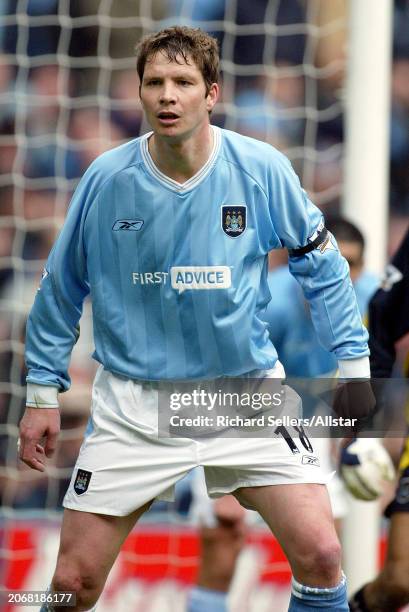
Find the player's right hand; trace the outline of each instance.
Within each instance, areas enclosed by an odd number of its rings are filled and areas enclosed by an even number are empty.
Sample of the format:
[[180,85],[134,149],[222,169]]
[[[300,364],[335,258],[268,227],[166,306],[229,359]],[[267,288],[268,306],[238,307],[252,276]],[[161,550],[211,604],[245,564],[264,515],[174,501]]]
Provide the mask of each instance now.
[[26,407],[24,415],[20,423],[19,450],[19,458],[27,465],[31,468],[41,472],[45,471],[45,457],[49,458],[54,454],[56,446],[58,435],[60,431],[60,413],[58,408],[50,408],[46,409]]

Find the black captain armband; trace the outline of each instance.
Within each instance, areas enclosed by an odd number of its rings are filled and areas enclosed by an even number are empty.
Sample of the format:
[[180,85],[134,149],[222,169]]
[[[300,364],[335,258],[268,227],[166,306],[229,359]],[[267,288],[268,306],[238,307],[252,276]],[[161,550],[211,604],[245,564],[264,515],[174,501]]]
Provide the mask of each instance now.
[[305,246],[293,249],[288,249],[289,257],[300,257],[308,253],[317,248],[322,244],[328,239],[328,232],[327,228],[323,227],[324,228],[320,231],[315,239]]

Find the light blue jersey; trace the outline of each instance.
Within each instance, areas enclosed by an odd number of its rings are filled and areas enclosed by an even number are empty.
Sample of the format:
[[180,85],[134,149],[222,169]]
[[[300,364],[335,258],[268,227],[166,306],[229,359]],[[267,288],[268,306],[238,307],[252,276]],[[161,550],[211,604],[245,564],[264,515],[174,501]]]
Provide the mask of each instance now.
[[[301,288],[290,273],[287,266],[281,266],[269,272],[268,279],[269,288],[272,295],[279,295],[280,299],[270,301],[263,317],[267,322],[271,339],[288,376],[301,377],[315,377],[324,376],[334,372],[337,367],[337,362],[333,354],[321,346],[312,322],[308,305],[304,298]],[[374,275],[368,272],[363,272],[354,284],[354,288],[359,309],[362,319],[366,313],[369,301],[379,285],[379,279]]]
[[[67,372],[71,350],[78,337],[83,300],[90,291],[92,301],[95,349],[94,358],[110,371],[128,378],[153,380],[207,378],[238,375],[254,370],[272,368],[278,357],[262,317],[270,297],[267,281],[267,253],[274,248],[298,248],[314,238],[322,220],[322,213],[309,201],[287,159],[270,145],[213,127],[214,145],[210,159],[198,173],[182,185],[161,173],[154,164],[148,151],[148,134],[105,153],[94,161],[83,177],[75,193],[63,228],[50,254],[42,281],[28,321],[26,358],[29,371],[27,381],[66,390],[71,382]],[[346,263],[330,241],[304,256],[291,259],[290,270],[302,285],[323,345],[339,359],[352,359],[368,355],[366,330],[362,326]],[[278,293],[272,299],[282,300]]]

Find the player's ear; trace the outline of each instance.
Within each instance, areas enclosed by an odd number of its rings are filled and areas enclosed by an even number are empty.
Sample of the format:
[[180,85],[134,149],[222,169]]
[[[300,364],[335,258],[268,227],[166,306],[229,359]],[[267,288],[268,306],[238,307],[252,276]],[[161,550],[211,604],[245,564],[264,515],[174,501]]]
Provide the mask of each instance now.
[[144,107],[144,103],[142,97],[142,82],[140,79],[139,84],[138,92],[139,96],[139,101],[143,110],[145,110]]
[[212,83],[210,87],[206,96],[206,107],[208,112],[212,111],[218,99],[220,89],[218,84],[216,83]]

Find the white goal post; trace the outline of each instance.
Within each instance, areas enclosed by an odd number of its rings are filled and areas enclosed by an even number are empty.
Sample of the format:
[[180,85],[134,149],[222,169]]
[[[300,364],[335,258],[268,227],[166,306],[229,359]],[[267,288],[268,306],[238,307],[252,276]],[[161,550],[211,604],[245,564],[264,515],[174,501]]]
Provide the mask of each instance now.
[[[346,131],[343,212],[362,229],[366,242],[365,266],[381,275],[385,264],[388,214],[389,123],[390,111],[390,87],[392,40],[392,0],[349,0],[349,35],[346,92]],[[360,502],[351,498],[349,513],[343,527],[343,546],[346,572],[351,593],[376,575],[378,562],[378,546],[380,515],[377,502]]]

